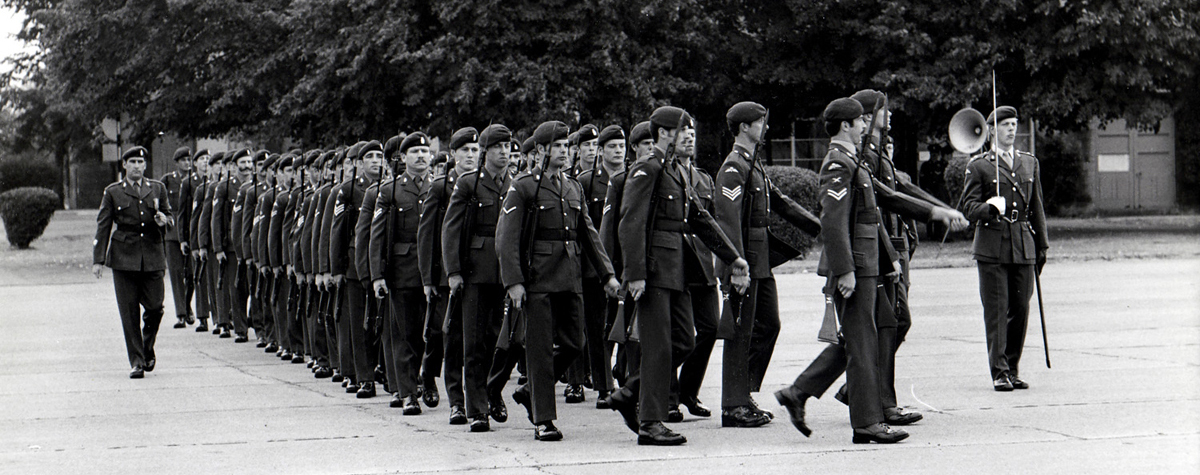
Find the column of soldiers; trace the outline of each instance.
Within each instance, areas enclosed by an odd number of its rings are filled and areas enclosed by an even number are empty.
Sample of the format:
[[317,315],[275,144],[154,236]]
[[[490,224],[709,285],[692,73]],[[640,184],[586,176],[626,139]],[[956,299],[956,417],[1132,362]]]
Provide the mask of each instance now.
[[[878,152],[887,134],[866,128],[863,121],[886,121],[886,109],[871,108],[883,95],[868,91],[832,103],[824,114],[834,143],[822,169],[820,217],[791,200],[770,181],[759,153],[767,128],[767,108],[752,102],[736,103],[725,116],[735,144],[714,178],[695,166],[696,133],[694,117],[679,107],[661,107],[627,133],[619,126],[570,128],[561,121],[544,121],[522,143],[503,125],[459,129],[450,137],[447,156],[435,155],[432,139],[420,132],[328,150],[175,152],[180,171],[164,177],[171,208],[179,210],[165,237],[179,329],[198,321],[197,330],[247,343],[251,328],[264,351],[296,364],[307,363],[315,378],[329,378],[360,398],[374,398],[379,390],[393,394],[390,405],[410,417],[441,403],[436,379],[442,377],[451,423],[479,433],[509,418],[502,394],[515,367],[521,370],[511,399],[524,408],[537,440],[560,440],[555,384],[564,381],[566,403],[585,402],[585,387],[596,391],[596,408],[616,410],[641,445],[678,445],[687,439],[663,424],[683,420],[681,405],[696,417],[712,416],[698,396],[716,339],[723,339],[721,411],[722,427],[759,427],[774,419],[751,396],[762,384],[780,328],[768,218],[773,214],[826,243],[819,271],[831,280],[825,291],[843,307],[842,334],[792,386],[775,394],[798,429],[809,435],[803,412],[807,396],[820,396],[844,370],[855,442],[895,442],[907,435],[889,426],[915,423],[921,415],[898,409],[894,391],[894,354],[911,322],[905,301],[912,220],[938,220],[959,228],[962,215],[896,177],[889,160]],[[868,237],[879,249],[859,250]],[[876,312],[877,300],[896,312]]]

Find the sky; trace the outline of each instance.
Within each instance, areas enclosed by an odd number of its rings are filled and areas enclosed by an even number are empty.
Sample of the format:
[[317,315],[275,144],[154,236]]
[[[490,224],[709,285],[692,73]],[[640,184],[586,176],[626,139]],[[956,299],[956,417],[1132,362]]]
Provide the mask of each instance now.
[[[15,54],[21,52],[25,47],[23,43],[14,36],[20,31],[24,19],[24,15],[18,15],[14,10],[4,7],[0,7],[0,58],[6,60]],[[7,70],[8,66],[0,64],[0,68]]]

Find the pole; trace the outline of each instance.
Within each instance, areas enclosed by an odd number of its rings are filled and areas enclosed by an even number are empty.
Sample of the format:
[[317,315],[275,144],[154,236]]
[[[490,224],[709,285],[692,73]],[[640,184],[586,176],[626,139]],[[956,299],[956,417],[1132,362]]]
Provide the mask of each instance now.
[[1046,367],[1051,369],[1051,364],[1049,354],[1045,314],[1042,294],[1042,290],[1040,282],[1040,273],[1035,270],[1035,284],[1038,301],[1038,306],[1040,318]]

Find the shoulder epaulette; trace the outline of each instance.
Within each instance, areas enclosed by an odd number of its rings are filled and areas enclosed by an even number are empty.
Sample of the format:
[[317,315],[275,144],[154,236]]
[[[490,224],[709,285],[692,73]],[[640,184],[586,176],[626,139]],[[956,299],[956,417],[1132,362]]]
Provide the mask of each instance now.
[[146,177],[145,179],[150,183],[154,184],[155,183],[166,186],[165,185],[162,181]]

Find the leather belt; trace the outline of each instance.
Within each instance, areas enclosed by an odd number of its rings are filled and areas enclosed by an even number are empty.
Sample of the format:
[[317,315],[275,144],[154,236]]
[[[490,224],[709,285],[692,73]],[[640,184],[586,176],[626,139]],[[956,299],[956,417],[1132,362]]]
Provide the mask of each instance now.
[[495,237],[496,227],[493,225],[490,226],[475,226],[473,230],[473,235],[483,237]]

